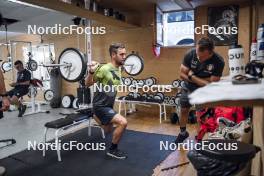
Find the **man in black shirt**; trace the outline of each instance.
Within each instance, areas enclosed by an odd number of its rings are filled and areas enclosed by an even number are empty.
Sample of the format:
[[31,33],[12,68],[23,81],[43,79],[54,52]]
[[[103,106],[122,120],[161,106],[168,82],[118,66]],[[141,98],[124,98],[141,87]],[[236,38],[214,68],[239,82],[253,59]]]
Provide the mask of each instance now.
[[7,92],[8,97],[11,103],[11,104],[15,104],[18,108],[19,112],[18,117],[22,117],[26,110],[26,105],[23,105],[19,100],[19,98],[27,94],[29,91],[30,82],[31,78],[31,74],[28,70],[24,68],[22,61],[18,60],[14,63],[14,67],[16,68],[17,72],[17,81],[10,84],[11,87],[15,87],[14,88]]
[[186,125],[191,105],[190,106],[188,95],[198,88],[206,85],[210,83],[210,82],[214,82],[219,81],[223,71],[225,63],[221,56],[214,52],[214,44],[212,40],[208,38],[201,38],[198,42],[196,48],[189,51],[185,56],[180,68],[180,76],[184,81],[184,87],[182,88],[180,100],[181,109],[180,128],[180,132],[175,141],[176,144],[181,143],[187,138],[188,138],[189,134],[186,130]]

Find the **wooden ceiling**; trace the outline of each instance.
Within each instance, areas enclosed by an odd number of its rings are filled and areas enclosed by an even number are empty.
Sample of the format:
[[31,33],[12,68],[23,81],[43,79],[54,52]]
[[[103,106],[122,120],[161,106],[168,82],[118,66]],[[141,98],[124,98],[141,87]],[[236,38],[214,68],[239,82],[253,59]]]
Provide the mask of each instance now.
[[[155,4],[162,4],[165,9],[162,9],[164,11],[170,11],[170,9],[166,9],[167,8],[171,8],[171,5],[174,0],[96,0],[101,4],[102,4],[106,7],[110,8],[110,7],[118,9],[121,11],[129,12],[130,11],[134,11],[139,12],[144,11],[152,7],[154,3]],[[231,4],[239,4],[243,2],[251,1],[249,0],[186,0],[189,1],[191,3],[194,8],[200,6],[212,5]],[[166,4],[167,2],[168,6],[166,7],[165,3]]]

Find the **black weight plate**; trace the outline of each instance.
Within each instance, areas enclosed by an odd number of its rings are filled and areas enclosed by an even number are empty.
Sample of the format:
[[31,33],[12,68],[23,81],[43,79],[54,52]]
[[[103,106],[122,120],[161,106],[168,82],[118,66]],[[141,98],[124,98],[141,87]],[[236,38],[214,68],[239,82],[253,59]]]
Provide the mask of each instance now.
[[172,85],[174,88],[178,88],[180,85],[180,83],[178,79],[176,81],[175,79],[172,83]]
[[72,106],[74,109],[78,109],[79,107],[79,102],[77,96],[73,101]]
[[170,105],[174,105],[174,101],[175,97],[170,97],[169,103]]
[[28,62],[28,66],[29,70],[34,71],[36,71],[38,67],[38,65],[36,61],[35,60],[31,60]]
[[163,99],[161,100],[164,100],[165,96],[162,92],[158,92],[158,93],[155,94],[159,96]]
[[61,103],[64,109],[65,108],[71,108],[72,107],[73,99],[74,101],[74,96],[72,95],[66,95],[62,97]]
[[53,91],[49,89],[50,90],[46,90],[44,93],[44,99],[47,101],[51,101],[54,97],[54,92]]
[[124,79],[124,83],[126,86],[130,86],[132,83],[132,79],[129,77],[128,77]]
[[157,83],[157,79],[154,77],[149,77],[153,80],[153,84],[156,84]]
[[148,78],[145,80],[145,84],[148,86],[151,86],[155,84],[153,79],[152,78]]
[[145,83],[144,80],[140,79],[138,80],[137,81],[139,86],[144,86]]
[[179,80],[180,82],[180,86],[181,88],[184,87],[185,84],[183,80]]

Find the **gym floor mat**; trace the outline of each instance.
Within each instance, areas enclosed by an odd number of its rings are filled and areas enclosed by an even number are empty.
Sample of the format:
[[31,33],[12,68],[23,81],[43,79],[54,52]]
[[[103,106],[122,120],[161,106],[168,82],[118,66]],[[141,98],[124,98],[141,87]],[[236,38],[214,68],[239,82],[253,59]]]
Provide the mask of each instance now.
[[[47,150],[46,157],[42,157],[42,151],[26,150],[21,152],[0,160],[0,165],[6,167],[9,176],[47,176],[45,175],[54,176],[70,176],[74,175],[83,176],[105,176],[109,175],[122,176],[124,175],[129,176],[148,176],[153,173],[153,169],[169,155],[172,151],[160,150],[160,141],[166,141],[171,142],[176,138],[173,136],[164,135],[127,130],[124,134],[119,146],[119,148],[128,154],[128,158],[125,160],[116,160],[105,155],[106,151],[93,151],[83,150],[61,151],[62,162],[57,162],[57,155],[56,151]],[[93,129],[91,138],[87,136],[87,128],[61,138],[62,142],[76,141],[82,143],[104,143],[109,144],[111,140],[111,135],[106,135],[106,139],[102,139],[100,131],[97,129]],[[106,149],[110,146],[106,145]]]

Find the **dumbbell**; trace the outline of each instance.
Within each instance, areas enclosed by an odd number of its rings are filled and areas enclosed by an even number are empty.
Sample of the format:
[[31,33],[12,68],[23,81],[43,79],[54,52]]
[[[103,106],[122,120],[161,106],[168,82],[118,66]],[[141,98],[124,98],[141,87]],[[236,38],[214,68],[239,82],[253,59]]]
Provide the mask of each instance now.
[[127,77],[125,78],[124,79],[124,85],[129,86],[132,84],[133,78],[131,77]]
[[146,93],[144,93],[140,96],[142,97],[142,101],[147,101],[148,94]]
[[179,80],[180,84],[180,88],[186,87],[185,86],[185,84],[183,80]]
[[136,87],[138,83],[136,79],[133,79],[131,85],[135,87]]
[[165,96],[164,98],[164,102],[165,104],[169,104],[170,97],[169,96]]
[[154,101],[159,103],[164,102],[164,97],[165,97],[163,93],[159,92],[155,94],[153,98],[154,98]]
[[153,102],[154,96],[153,94],[148,94],[146,101],[149,102]]
[[134,92],[133,95],[133,99],[136,101],[140,101],[141,100],[141,96],[140,93],[136,92]]
[[170,96],[169,104],[172,105],[176,105],[174,104],[175,102],[175,97],[173,95],[171,98]]
[[172,81],[172,85],[175,89],[176,88],[180,87],[180,80],[177,79]]
[[125,84],[125,77],[122,77],[121,80],[121,82],[124,86]]
[[134,96],[133,97],[133,92],[131,92],[127,95],[126,95],[125,99],[128,100],[133,100]]
[[157,81],[156,78],[152,77],[145,79],[145,85],[150,86],[155,85]]
[[145,83],[145,81],[141,79],[138,79],[137,82],[138,86],[143,87]]

